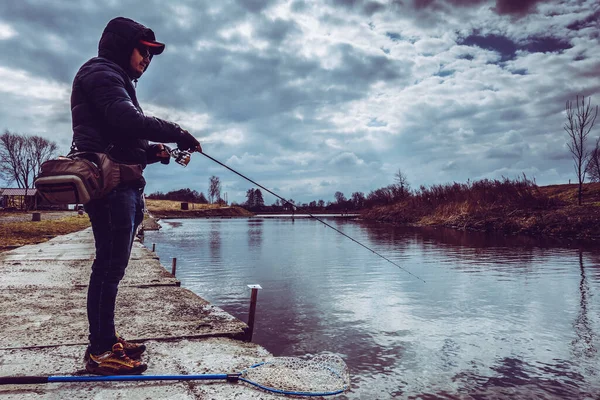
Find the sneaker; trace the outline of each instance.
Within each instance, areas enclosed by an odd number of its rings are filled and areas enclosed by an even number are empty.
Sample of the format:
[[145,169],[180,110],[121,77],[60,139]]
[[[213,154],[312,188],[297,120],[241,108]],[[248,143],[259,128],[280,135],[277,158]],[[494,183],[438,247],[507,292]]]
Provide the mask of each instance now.
[[142,353],[144,353],[147,347],[143,344],[139,344],[127,341],[123,338],[117,333],[116,335],[117,339],[117,343],[121,343],[123,346],[126,355],[131,358],[136,360],[140,358]]
[[91,374],[106,375],[135,375],[143,373],[147,368],[147,364],[133,360],[127,356],[121,343],[115,343],[112,347],[112,351],[108,351],[99,355],[89,354],[89,358],[84,368]]
[[[127,341],[117,334],[116,335],[117,339],[117,343],[121,343],[123,346],[126,355],[130,358],[137,360],[141,359],[141,354],[145,352],[146,348],[145,344],[138,344]],[[84,354],[84,360],[86,363],[89,359],[90,353],[90,346],[88,346]]]

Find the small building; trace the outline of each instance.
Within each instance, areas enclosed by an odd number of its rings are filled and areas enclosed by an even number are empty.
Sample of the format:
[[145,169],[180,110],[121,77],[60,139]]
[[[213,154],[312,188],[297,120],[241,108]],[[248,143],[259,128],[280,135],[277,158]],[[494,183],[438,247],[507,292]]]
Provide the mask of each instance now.
[[37,189],[33,188],[23,189],[25,188],[0,188],[0,207],[7,209],[37,209]]

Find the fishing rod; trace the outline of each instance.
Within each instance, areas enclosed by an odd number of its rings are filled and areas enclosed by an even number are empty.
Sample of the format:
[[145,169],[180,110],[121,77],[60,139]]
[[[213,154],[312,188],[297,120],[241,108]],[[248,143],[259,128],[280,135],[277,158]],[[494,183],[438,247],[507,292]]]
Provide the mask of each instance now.
[[[318,221],[349,239],[378,256],[425,283],[427,282],[405,268],[396,263],[369,247],[360,242],[336,228],[302,208],[294,204],[260,184],[237,171],[218,160],[201,151],[198,151],[203,155],[214,162],[220,165],[264,190],[292,207],[292,209],[300,211],[307,214],[310,217]],[[170,149],[166,149],[177,162],[184,167],[189,163],[191,154],[189,152],[176,149]]]

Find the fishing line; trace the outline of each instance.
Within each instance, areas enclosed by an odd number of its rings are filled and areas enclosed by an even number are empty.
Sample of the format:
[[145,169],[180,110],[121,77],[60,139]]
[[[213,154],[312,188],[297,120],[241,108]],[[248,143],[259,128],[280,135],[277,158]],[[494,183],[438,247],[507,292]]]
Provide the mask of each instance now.
[[307,214],[311,217],[356,243],[404,271],[425,283],[425,280],[419,277],[408,270],[387,258],[371,248],[358,241],[324,221],[302,208],[297,206],[270,190],[251,179],[203,152],[201,154],[213,161],[245,179],[269,193],[284,202],[292,206],[292,208]]

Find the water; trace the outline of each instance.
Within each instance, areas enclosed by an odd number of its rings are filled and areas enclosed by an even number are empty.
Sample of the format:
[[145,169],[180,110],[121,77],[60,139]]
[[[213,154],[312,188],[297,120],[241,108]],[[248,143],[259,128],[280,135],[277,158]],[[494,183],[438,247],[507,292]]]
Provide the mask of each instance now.
[[423,399],[449,398],[600,399],[600,251],[595,245],[567,244],[520,237],[510,238],[440,229],[401,228],[329,218],[327,222],[425,280],[426,284],[313,219],[228,219],[164,220],[161,232],[146,232],[146,244],[156,243],[158,254],[166,264],[173,256],[178,258],[177,276],[187,288],[239,318],[246,321],[250,295],[248,284],[260,284],[254,340],[277,356],[299,356],[327,351],[341,354],[352,373],[352,390],[339,398],[360,399],[418,398]]

